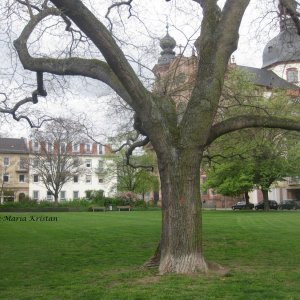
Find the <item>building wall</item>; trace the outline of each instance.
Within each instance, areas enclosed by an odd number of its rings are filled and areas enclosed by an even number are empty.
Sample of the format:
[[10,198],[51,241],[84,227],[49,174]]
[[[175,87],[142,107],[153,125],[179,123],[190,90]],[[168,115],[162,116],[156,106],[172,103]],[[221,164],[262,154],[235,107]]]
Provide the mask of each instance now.
[[[27,164],[28,158],[28,154],[0,153],[0,167],[1,179],[0,181],[1,187],[3,183],[3,190],[6,191],[13,191],[15,197],[14,201],[19,201],[20,195],[27,197],[29,196],[29,176]],[[3,182],[3,178],[6,173],[9,177],[9,182]],[[4,165],[4,159],[9,157],[9,165],[7,166]],[[22,158],[24,162],[24,166],[20,166],[20,161]],[[20,180],[24,175],[24,180]]]
[[295,84],[299,86],[300,86],[300,67],[300,63],[291,62],[289,63],[278,64],[274,66],[272,66],[268,69],[271,70],[277,75],[285,80],[287,80],[287,73],[288,69],[292,69],[294,68],[298,70],[298,78],[297,82],[292,82]]
[[[65,198],[61,200],[70,200],[80,198],[84,198],[86,195],[85,191],[90,190],[103,190],[105,196],[113,196],[116,192],[117,176],[116,176],[114,159],[106,157],[103,155],[81,155],[79,156],[83,163],[81,172],[78,177],[78,182],[71,181],[66,183],[62,188],[61,191],[65,192]],[[47,190],[43,183],[39,180],[39,182],[34,182],[34,170],[30,169],[30,177],[29,194],[31,198],[34,198],[34,191],[38,192],[38,200],[47,200],[47,194]],[[103,161],[103,170],[99,170],[99,161]],[[86,167],[86,160],[91,160],[91,167]],[[91,181],[87,183],[87,177],[91,176],[90,177]],[[49,199],[48,200],[53,200],[53,196]],[[76,195],[73,193],[76,192]]]

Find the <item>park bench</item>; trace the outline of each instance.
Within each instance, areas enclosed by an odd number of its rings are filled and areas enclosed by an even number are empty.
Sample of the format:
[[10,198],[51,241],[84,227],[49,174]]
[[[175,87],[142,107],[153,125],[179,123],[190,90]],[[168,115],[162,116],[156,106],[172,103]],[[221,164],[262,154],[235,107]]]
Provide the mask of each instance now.
[[124,210],[132,211],[131,210],[131,206],[127,205],[129,206],[117,206],[117,208],[119,211]]
[[106,207],[92,207],[92,210],[93,212],[98,211],[104,211],[105,212],[106,211]]

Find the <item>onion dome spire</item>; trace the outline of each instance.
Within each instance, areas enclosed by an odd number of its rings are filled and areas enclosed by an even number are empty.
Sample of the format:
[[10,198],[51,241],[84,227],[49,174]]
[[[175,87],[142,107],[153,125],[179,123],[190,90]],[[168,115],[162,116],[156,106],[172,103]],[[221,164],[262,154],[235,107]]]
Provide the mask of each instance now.
[[161,55],[158,60],[158,64],[167,64],[171,62],[175,57],[175,54],[174,49],[176,46],[176,42],[174,38],[169,35],[169,27],[168,22],[166,26],[167,31],[166,35],[160,40],[160,47],[162,48]]

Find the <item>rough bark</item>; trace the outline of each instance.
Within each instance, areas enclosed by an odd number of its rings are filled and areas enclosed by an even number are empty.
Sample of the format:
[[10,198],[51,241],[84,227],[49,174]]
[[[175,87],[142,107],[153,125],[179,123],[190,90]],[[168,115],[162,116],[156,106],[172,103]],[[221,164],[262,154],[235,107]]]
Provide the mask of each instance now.
[[265,211],[269,211],[270,210],[269,201],[268,193],[268,189],[266,190],[267,189],[262,189],[263,196],[264,208]]
[[145,262],[143,266],[147,268],[155,268],[159,267],[161,255],[161,244],[160,241],[156,249],[154,254],[150,259]]
[[159,270],[161,274],[169,273],[173,272],[178,273],[191,273],[200,272],[207,273],[208,267],[204,259],[202,249],[201,215],[200,180],[199,164],[202,155],[201,151],[194,151],[190,149],[180,154],[176,153],[170,156],[167,161],[164,157],[163,162],[158,156],[159,169],[160,173],[163,199],[162,204],[163,217],[161,241],[161,254]]
[[250,208],[249,203],[249,198],[250,200],[249,193],[250,192],[246,191],[244,193],[245,203],[246,201],[246,207],[249,209]]
[[59,196],[58,193],[54,193],[54,201],[57,205],[58,204],[58,200]]

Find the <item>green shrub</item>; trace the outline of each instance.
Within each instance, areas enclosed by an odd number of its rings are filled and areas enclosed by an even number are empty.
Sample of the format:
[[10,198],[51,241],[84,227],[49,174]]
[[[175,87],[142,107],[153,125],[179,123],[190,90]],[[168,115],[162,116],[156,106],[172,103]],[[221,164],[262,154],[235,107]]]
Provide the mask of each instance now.
[[61,207],[68,208],[86,208],[90,206],[92,202],[84,199],[78,199],[69,201],[65,201],[56,203],[52,201],[49,201],[45,200],[38,202],[33,200],[27,199],[29,200],[18,202],[7,202],[0,206],[0,210],[2,208],[54,208],[58,207],[63,208]]
[[1,208],[23,208],[34,207],[38,207],[38,203],[36,201],[28,199],[27,201],[15,202],[5,202],[2,206],[1,204]]
[[36,209],[51,208],[68,208],[79,209],[83,211],[89,210],[93,206],[103,206],[107,207],[112,206],[112,207],[121,206],[125,206],[130,205],[131,207],[135,207],[139,210],[151,209],[152,208],[156,210],[156,206],[152,203],[146,203],[145,201],[141,200],[132,201],[131,199],[126,199],[118,197],[112,198],[114,197],[104,197],[101,191],[96,191],[97,198],[93,196],[91,200],[85,199],[77,199],[55,203],[54,201],[49,201],[45,200],[38,202],[29,198],[20,202],[7,202],[0,206],[0,211],[3,207],[3,209],[36,208]]
[[85,191],[86,197],[86,198],[91,199],[92,197],[93,190],[87,190]]
[[90,202],[88,203],[91,204],[96,204],[98,206],[107,206],[105,203],[105,199],[100,199],[96,198],[94,199]]
[[93,197],[93,199],[102,200],[104,197],[104,191],[102,190],[95,190],[92,195]]
[[142,207],[146,208],[147,207],[147,203],[143,200],[138,200],[133,202],[134,207]]
[[104,198],[104,191],[102,190],[87,190],[85,191],[86,197],[87,198],[91,200],[100,200]]

